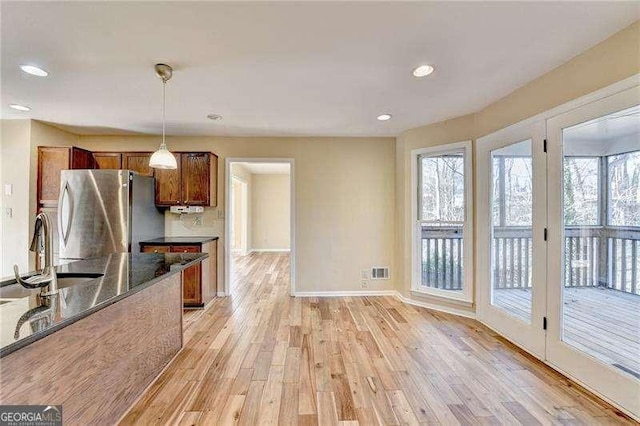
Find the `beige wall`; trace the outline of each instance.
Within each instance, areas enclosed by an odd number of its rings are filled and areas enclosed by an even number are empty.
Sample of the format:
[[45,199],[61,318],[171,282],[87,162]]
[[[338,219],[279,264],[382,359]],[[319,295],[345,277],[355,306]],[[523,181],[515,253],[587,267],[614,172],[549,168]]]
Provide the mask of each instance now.
[[[5,277],[13,274],[13,265],[17,264],[23,272],[29,267],[28,245],[30,236],[29,231],[29,192],[30,134],[30,120],[0,120],[0,168],[2,188],[2,241],[0,251],[0,259],[2,266],[0,276]],[[4,184],[13,184],[13,195],[6,197],[4,190]],[[12,209],[12,218],[7,217],[6,208]]]
[[[397,138],[396,147],[396,238],[396,257],[398,290],[406,296],[425,303],[441,303],[430,298],[412,295],[410,291],[411,269],[410,251],[411,233],[411,197],[413,193],[410,173],[410,159],[411,151],[420,148],[475,139],[627,78],[640,73],[640,23],[637,22],[546,74],[534,80],[500,100],[491,104],[477,113],[434,124],[405,131]],[[474,308],[465,310],[472,312]]]
[[[360,290],[360,271],[375,265],[389,265],[394,270],[395,217],[394,212],[395,191],[394,176],[395,139],[391,138],[235,138],[210,137],[169,137],[167,142],[171,150],[211,150],[220,156],[218,193],[219,203],[218,209],[207,209],[201,228],[187,228],[176,218],[167,218],[166,230],[168,235],[211,234],[223,236],[224,220],[218,213],[224,203],[224,163],[226,157],[247,158],[293,158],[295,162],[295,187],[297,268],[296,272],[297,290],[307,292]],[[158,137],[135,136],[81,136],[79,146],[95,150],[147,151],[156,149],[159,142]],[[368,290],[389,290],[394,288],[393,280],[370,281]],[[222,250],[220,250],[219,265],[223,271]]]
[[253,174],[251,182],[252,190],[251,201],[251,227],[252,231],[251,244],[251,249],[258,251],[290,250],[290,176],[283,174]]

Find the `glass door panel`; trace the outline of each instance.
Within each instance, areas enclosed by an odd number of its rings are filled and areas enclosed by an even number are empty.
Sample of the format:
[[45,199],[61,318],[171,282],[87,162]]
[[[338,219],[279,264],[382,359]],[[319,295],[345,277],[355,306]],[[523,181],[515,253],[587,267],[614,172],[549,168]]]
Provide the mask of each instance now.
[[513,342],[539,357],[543,358],[545,353],[545,332],[543,327],[546,298],[546,244],[544,240],[544,230],[546,223],[546,157],[544,151],[544,121],[539,121],[505,129],[479,139],[477,143],[477,191],[478,233],[476,251],[477,260],[478,306],[478,318]]
[[567,374],[634,415],[640,418],[640,105],[640,87],[634,87],[577,108],[547,120],[548,148],[548,227],[547,318],[546,359]]
[[563,197],[564,231],[562,305],[562,341],[604,363],[640,378],[640,108],[634,107],[563,129]]
[[533,244],[532,236],[533,214],[533,172],[531,139],[492,151],[491,167],[492,171],[491,211],[492,215],[491,231],[492,235],[490,252],[492,257],[491,290],[491,303],[516,318],[528,324],[531,323]]

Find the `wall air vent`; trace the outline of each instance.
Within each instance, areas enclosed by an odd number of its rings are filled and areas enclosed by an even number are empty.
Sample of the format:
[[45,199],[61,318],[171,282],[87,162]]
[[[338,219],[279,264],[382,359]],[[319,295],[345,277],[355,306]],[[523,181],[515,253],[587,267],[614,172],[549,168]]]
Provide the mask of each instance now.
[[373,267],[371,271],[371,279],[389,279],[389,267]]

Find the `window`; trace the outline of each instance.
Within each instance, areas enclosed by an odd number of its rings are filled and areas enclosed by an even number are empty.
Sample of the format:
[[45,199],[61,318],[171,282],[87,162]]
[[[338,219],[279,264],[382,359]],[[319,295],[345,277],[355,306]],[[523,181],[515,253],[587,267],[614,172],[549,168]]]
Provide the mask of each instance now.
[[634,151],[629,153],[614,155],[607,157],[608,165],[609,187],[609,195],[608,199],[609,203],[609,225],[615,226],[636,227],[640,227],[640,151]]
[[413,290],[466,300],[471,300],[471,273],[472,255],[470,251],[472,245],[471,232],[471,143],[466,142],[447,146],[418,150],[413,152],[417,200],[415,213],[416,225],[414,229],[414,277]]
[[600,225],[599,213],[600,197],[600,161],[599,157],[575,157],[565,156],[564,163],[564,205],[565,225],[569,226],[586,225]]

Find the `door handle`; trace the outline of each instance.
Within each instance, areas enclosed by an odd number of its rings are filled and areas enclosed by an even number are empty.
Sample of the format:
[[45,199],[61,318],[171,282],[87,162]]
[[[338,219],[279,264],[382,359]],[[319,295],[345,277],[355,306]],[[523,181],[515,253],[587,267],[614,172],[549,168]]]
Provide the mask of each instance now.
[[[60,234],[62,243],[66,246],[69,236],[69,234],[73,217],[73,198],[70,190],[68,180],[64,186],[59,199],[59,207],[58,216],[59,234]],[[67,222],[65,227],[62,218],[64,211],[64,207],[68,204]]]

